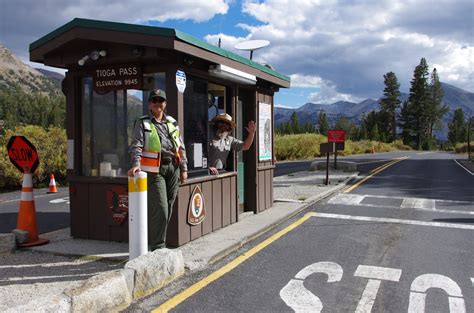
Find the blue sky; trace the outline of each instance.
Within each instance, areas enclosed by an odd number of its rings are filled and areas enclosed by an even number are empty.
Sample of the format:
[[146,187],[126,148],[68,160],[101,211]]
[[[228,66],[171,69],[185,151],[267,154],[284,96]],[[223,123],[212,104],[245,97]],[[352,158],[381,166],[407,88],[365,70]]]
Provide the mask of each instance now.
[[469,0],[276,0],[247,0],[241,1],[209,0],[197,1],[183,0],[165,1],[133,0],[124,1],[66,0],[18,0],[12,1],[0,0],[0,42],[27,63],[30,43],[76,17],[130,23],[152,25],[175,28],[215,45],[222,37],[222,47],[248,58],[248,53],[234,49],[235,44],[246,40],[257,39],[270,40],[270,45],[254,53],[254,60],[270,64],[278,71],[291,77],[291,89],[281,89],[275,98],[275,105],[289,107],[299,107],[308,102],[329,104],[339,101],[359,102],[368,98],[377,99],[383,95],[383,75],[391,71],[397,75],[401,92],[408,92],[413,71],[422,57],[426,58],[431,71],[436,67],[441,81],[474,93],[474,3]]

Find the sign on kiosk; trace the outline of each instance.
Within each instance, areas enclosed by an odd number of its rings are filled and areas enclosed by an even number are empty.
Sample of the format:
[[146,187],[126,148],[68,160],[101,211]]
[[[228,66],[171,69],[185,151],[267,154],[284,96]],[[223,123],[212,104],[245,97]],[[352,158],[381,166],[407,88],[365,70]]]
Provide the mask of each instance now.
[[30,173],[34,173],[39,165],[39,159],[37,151],[33,144],[29,141],[23,136],[12,136],[9,141],[7,145],[8,154],[11,162],[23,173],[25,173],[25,169],[28,168]]

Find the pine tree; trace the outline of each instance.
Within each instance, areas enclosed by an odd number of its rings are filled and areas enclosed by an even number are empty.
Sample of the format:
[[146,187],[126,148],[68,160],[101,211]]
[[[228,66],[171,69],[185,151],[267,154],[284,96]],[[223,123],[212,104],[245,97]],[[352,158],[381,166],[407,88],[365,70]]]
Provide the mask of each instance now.
[[449,107],[447,105],[443,105],[443,98],[444,94],[443,91],[436,68],[434,68],[431,75],[431,80],[429,88],[430,94],[430,103],[428,111],[429,129],[429,135],[431,139],[433,136],[433,129],[436,124],[441,121],[442,117],[449,111]]
[[329,129],[329,125],[326,114],[324,111],[320,111],[319,116],[318,122],[319,126],[319,133],[323,135],[327,136],[327,134]]
[[344,130],[346,134],[346,136],[350,136],[351,126],[349,121],[345,116],[341,116],[336,122],[334,129],[339,130]]
[[390,131],[390,136],[385,136],[391,139],[391,141],[396,141],[396,111],[400,106],[401,101],[397,98],[401,95],[399,90],[400,84],[398,83],[397,76],[392,72],[388,72],[384,77],[384,82],[385,86],[384,91],[384,98],[380,102],[382,112],[385,112],[388,119],[387,122],[387,127]]
[[448,130],[448,139],[453,145],[457,143],[463,142],[466,140],[467,134],[467,130],[463,109],[459,108],[454,111],[453,121],[448,125],[449,132]]
[[429,118],[428,114],[430,98],[429,96],[428,75],[429,77],[428,66],[426,60],[422,58],[419,65],[415,69],[413,78],[411,82],[410,92],[408,102],[410,107],[408,111],[409,112],[414,114],[416,138],[416,149],[421,150],[429,135]]
[[409,105],[408,101],[405,101],[402,106],[400,112],[398,125],[402,130],[401,136],[404,144],[412,146],[415,144],[415,114],[411,111],[412,107]]
[[370,136],[370,140],[377,141],[381,140],[380,139],[380,135],[378,125],[379,124],[375,123],[371,130]]
[[294,111],[290,117],[290,122],[289,120],[290,126],[290,133],[296,134],[299,133],[300,129],[298,119],[297,113],[295,112]]

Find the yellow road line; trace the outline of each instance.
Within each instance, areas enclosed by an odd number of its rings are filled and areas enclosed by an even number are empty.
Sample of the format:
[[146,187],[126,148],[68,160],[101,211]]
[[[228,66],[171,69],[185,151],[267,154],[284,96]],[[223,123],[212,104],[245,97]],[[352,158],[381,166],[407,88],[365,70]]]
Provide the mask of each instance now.
[[356,188],[364,182],[369,179],[373,176],[377,174],[391,166],[403,160],[410,158],[409,156],[403,156],[405,157],[400,157],[395,159],[392,161],[373,170],[370,174],[359,181],[352,186],[345,190],[344,193],[348,193],[355,189]]
[[152,312],[167,312],[175,307],[185,300],[205,287],[209,284],[218,279],[235,268],[242,263],[278,239],[299,226],[313,216],[309,213],[304,216],[284,229],[278,232],[235,259],[218,270],[214,272],[175,296],[153,310]]
[[382,169],[382,168],[384,169],[396,163],[401,160],[408,158],[409,157],[403,156],[402,157],[398,157],[385,164],[382,165],[376,168],[371,170],[370,173],[373,173]]

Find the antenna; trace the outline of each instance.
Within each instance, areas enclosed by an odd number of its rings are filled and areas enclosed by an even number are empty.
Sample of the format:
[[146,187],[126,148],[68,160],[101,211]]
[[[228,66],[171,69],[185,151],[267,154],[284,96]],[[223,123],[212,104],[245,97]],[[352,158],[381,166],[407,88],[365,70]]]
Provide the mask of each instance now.
[[246,41],[236,44],[234,47],[239,50],[251,51],[250,52],[250,60],[252,60],[253,52],[253,51],[267,46],[271,43],[267,40],[248,40],[250,41]]

